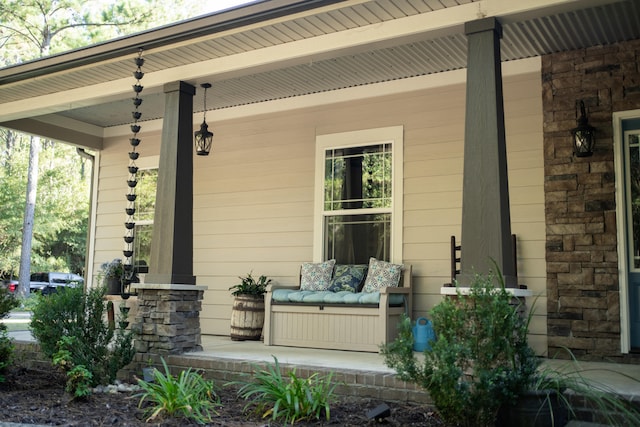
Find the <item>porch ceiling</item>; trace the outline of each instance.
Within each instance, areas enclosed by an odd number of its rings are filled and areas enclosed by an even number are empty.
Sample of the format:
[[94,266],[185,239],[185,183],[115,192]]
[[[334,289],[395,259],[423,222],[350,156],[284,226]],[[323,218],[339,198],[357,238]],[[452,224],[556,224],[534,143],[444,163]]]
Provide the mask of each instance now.
[[[316,1],[273,0],[256,2],[244,7],[198,18],[74,52],[0,70],[0,125],[11,127],[22,120],[41,116],[46,123],[64,127],[86,127],[99,136],[98,130],[130,123],[133,60],[140,46],[145,47],[143,120],[161,119],[164,110],[162,86],[169,81],[184,80],[195,85],[211,81],[207,102],[210,110],[221,109],[464,68],[466,64],[466,40],[463,29],[464,22],[486,16],[495,16],[503,23],[502,60],[506,61],[640,38],[640,3],[636,0],[535,0],[504,1],[494,0],[380,0]],[[193,105],[196,111],[203,105],[202,91],[198,91]]]

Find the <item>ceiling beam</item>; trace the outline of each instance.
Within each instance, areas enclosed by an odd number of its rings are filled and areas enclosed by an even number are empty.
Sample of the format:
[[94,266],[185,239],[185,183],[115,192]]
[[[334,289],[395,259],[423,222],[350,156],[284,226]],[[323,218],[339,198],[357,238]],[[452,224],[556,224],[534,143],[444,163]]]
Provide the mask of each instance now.
[[[84,148],[88,148],[94,150],[101,150],[103,145],[103,138],[92,133],[88,133],[78,130],[78,127],[68,126],[67,122],[65,127],[36,119],[28,118],[15,120],[0,123],[0,126],[10,129],[42,137],[47,139],[60,141]],[[82,127],[87,127],[84,123]]]

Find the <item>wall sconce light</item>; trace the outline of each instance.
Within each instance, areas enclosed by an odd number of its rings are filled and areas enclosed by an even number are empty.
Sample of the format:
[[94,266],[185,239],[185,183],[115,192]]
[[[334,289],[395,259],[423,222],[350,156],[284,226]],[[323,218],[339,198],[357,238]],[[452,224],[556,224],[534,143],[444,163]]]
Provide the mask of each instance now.
[[196,154],[201,156],[205,156],[209,155],[211,149],[213,137],[213,133],[208,130],[208,126],[206,122],[206,97],[207,89],[211,87],[211,83],[204,83],[200,85],[204,90],[204,114],[203,121],[200,127],[200,130],[194,133]]
[[574,155],[577,157],[587,157],[592,155],[595,142],[595,128],[588,124],[588,119],[586,115],[584,102],[582,100],[579,102],[580,108],[580,117],[577,118],[577,127],[571,130],[573,142]]

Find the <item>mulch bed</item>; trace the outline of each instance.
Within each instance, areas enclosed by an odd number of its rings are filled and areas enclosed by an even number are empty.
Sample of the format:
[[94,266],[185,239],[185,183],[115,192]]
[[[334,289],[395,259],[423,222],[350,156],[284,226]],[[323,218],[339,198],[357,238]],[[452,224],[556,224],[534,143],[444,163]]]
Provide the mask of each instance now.
[[[116,426],[123,427],[154,426],[165,426],[172,427],[198,425],[185,419],[167,418],[148,423],[143,418],[143,411],[138,408],[139,399],[134,396],[136,392],[102,393],[94,393],[88,399],[74,400],[64,390],[65,378],[60,372],[29,369],[15,366],[9,369],[5,376],[7,381],[0,383],[0,423],[7,422],[64,426]],[[297,426],[319,426],[323,425],[342,426],[444,426],[430,407],[409,403],[385,402],[391,409],[391,415],[382,421],[370,420],[365,416],[368,411],[383,403],[372,399],[348,398],[339,398],[331,407],[331,419],[327,421],[299,422]],[[208,425],[233,427],[250,426],[278,426],[283,425],[244,411],[246,402],[237,398],[235,391],[228,387],[221,387],[219,394],[222,405],[219,409],[219,415]]]

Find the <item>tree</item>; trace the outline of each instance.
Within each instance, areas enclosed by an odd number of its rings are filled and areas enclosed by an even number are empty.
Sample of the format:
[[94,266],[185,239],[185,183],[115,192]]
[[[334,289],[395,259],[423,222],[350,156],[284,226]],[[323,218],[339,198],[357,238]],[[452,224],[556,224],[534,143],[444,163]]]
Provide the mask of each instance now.
[[[59,269],[79,273],[83,272],[86,234],[86,225],[89,213],[89,178],[84,172],[84,159],[78,156],[73,146],[50,142],[42,143],[38,172],[40,184],[48,191],[40,191],[37,196],[34,215],[33,246],[31,253],[31,268],[39,270]],[[15,135],[10,157],[6,151],[0,153],[0,207],[0,274],[15,276],[19,265],[22,217],[19,213],[24,209],[24,186],[28,169],[29,136],[10,132]],[[2,134],[10,131],[0,129],[0,138],[8,136]]]
[[[188,13],[189,9],[181,8],[179,2],[163,2],[156,0],[83,1],[79,0],[9,0],[0,3],[0,44],[3,49],[2,62],[6,65],[13,64],[82,46],[133,32],[146,26],[157,25],[169,16],[180,19],[179,14]],[[22,236],[19,283],[19,294],[24,297],[28,293],[32,251],[31,245],[33,234],[38,181],[38,164],[41,145],[40,136],[31,136],[27,185]]]

